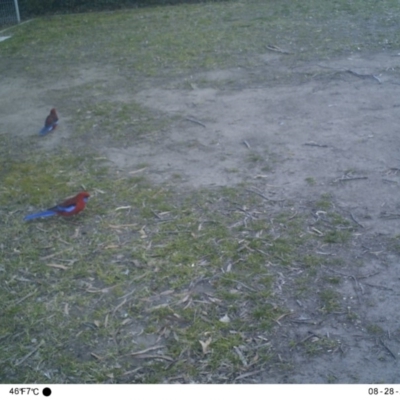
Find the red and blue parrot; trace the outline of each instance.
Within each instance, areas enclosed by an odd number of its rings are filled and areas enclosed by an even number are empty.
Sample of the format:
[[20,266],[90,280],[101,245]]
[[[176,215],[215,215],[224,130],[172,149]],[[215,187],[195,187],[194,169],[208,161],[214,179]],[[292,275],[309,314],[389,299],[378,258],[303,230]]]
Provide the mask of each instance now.
[[56,128],[58,124],[58,116],[55,108],[52,108],[49,115],[46,118],[44,126],[39,133],[39,135],[45,135],[50,132],[56,129]]
[[48,209],[44,211],[29,215],[24,218],[25,221],[33,220],[33,219],[58,215],[65,216],[71,216],[79,213],[84,209],[89,198],[90,194],[86,192],[80,192],[75,196],[66,200],[60,204]]

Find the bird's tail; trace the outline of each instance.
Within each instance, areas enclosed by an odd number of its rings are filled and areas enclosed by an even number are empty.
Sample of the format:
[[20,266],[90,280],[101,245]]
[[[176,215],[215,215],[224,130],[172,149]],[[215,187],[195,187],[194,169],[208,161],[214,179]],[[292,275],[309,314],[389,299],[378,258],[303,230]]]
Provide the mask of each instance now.
[[45,126],[40,130],[39,135],[46,135],[48,133],[52,130],[52,127],[47,127]]
[[26,216],[24,219],[26,221],[28,221],[34,219],[43,217],[47,217],[57,215],[57,214],[55,211],[47,210],[45,211],[44,211]]

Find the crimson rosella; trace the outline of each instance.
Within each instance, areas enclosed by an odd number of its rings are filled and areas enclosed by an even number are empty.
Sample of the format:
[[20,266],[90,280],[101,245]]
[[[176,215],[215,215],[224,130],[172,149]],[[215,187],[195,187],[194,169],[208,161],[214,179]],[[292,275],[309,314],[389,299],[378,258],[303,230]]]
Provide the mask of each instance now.
[[75,196],[66,200],[60,204],[48,209],[44,211],[29,215],[24,218],[25,222],[36,218],[53,216],[56,215],[67,216],[71,216],[76,214],[82,211],[85,207],[89,197],[90,197],[90,194],[86,192],[80,192]]
[[44,126],[39,133],[39,135],[45,135],[53,130],[55,130],[58,124],[58,118],[57,113],[55,108],[52,108],[49,115],[46,118]]

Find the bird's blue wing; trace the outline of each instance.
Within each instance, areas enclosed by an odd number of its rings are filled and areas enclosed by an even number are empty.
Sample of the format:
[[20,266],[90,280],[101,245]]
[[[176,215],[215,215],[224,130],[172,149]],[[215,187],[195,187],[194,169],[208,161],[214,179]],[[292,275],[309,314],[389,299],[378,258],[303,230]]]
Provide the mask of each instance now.
[[74,204],[67,206],[58,205],[52,208],[51,211],[60,212],[65,212],[69,213],[73,211],[75,209],[76,205]]

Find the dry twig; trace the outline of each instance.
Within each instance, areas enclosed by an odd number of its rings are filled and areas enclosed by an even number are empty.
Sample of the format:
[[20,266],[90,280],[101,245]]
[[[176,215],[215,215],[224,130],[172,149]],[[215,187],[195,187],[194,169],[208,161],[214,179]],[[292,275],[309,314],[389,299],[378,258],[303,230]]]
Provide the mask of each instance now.
[[334,182],[345,181],[360,180],[364,180],[369,178],[366,176],[352,177],[348,177],[344,176],[344,177],[336,179],[335,181],[334,179]]
[[238,376],[234,379],[235,381],[238,380],[242,379],[259,374],[260,373],[265,371],[261,369],[259,370],[258,370],[251,372],[245,373]]
[[267,49],[271,51],[278,52],[284,54],[294,54],[286,50],[282,49],[279,47],[275,45],[269,45],[265,47],[267,48]]
[[329,147],[328,145],[324,145],[318,144],[314,142],[307,142],[302,145],[307,146],[318,147],[325,148]]
[[357,221],[352,212],[351,211],[350,215],[353,221],[362,228],[364,228],[364,227],[361,223]]
[[273,202],[279,202],[284,200],[280,199],[275,200],[268,197],[261,193],[256,190],[252,189],[246,189],[247,192],[250,192],[256,194],[261,197],[268,201]]
[[150,347],[146,349],[136,352],[129,354],[132,356],[137,357],[145,354],[151,351],[157,350],[165,347],[166,346],[158,345],[160,346],[156,346]]
[[206,128],[206,125],[201,122],[197,120],[192,118],[186,117],[185,120],[186,120],[199,125],[205,128]]
[[400,214],[396,213],[391,213],[384,211],[382,211],[379,217],[383,219],[396,219],[400,218]]
[[18,361],[15,362],[15,366],[19,366],[20,365],[24,362],[31,356],[45,343],[44,340],[40,340],[42,341],[30,352]]
[[394,289],[390,288],[380,285],[376,285],[364,282],[365,285],[376,288],[384,290],[393,291],[393,290]]
[[251,147],[249,143],[245,140],[243,140],[243,144],[245,144],[248,149],[251,149]]
[[28,298],[34,295],[35,293],[36,295],[37,289],[34,290],[34,291],[28,294],[22,298],[17,301],[17,302],[12,305],[13,306],[15,306],[21,303]]
[[396,355],[394,353],[385,343],[381,337],[380,340],[381,343],[385,348],[392,356],[395,359],[397,359]]
[[234,346],[234,349],[239,358],[244,366],[247,367],[248,364],[246,359],[238,346]]

